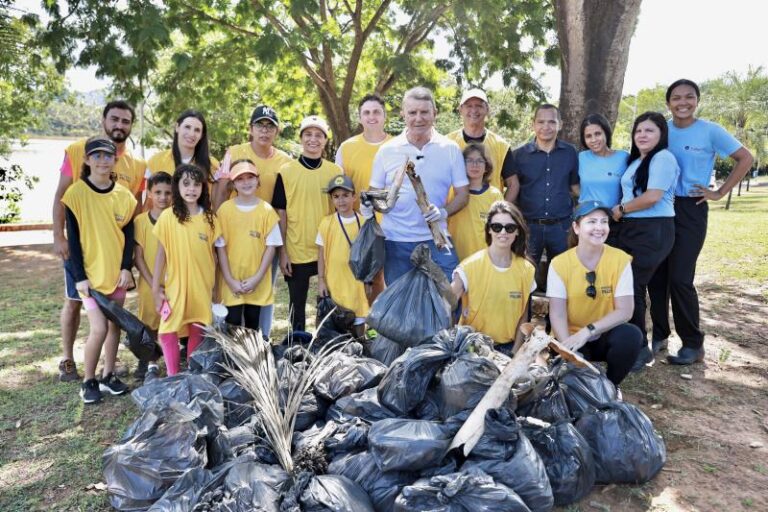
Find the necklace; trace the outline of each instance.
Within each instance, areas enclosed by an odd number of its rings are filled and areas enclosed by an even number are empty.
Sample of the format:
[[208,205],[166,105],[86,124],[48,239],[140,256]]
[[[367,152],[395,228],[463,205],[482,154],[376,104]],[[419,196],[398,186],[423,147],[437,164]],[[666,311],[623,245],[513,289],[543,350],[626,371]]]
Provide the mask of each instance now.
[[308,162],[304,156],[305,155],[301,155],[299,158],[300,163],[305,167],[311,170],[315,170],[321,167],[322,165],[322,159],[320,159],[319,163],[314,166],[314,167]]

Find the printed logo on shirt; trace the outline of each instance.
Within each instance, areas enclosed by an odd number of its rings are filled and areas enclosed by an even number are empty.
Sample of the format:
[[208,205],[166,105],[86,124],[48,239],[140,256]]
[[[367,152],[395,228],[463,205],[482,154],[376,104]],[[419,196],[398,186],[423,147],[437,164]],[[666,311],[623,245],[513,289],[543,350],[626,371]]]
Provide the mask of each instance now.
[[510,291],[509,294],[508,293],[510,299],[514,299],[518,300],[522,298],[522,293],[519,291]]
[[115,213],[114,216],[116,222],[123,222],[125,218],[124,216],[118,213]]
[[610,286],[603,286],[600,288],[601,292],[601,294],[605,296],[609,296],[612,294],[613,290],[612,286],[608,285]]
[[127,183],[129,183],[131,182],[131,178],[129,175],[122,173],[118,173],[118,179],[123,181]]
[[198,235],[199,239],[203,241],[208,242],[208,235],[205,233],[200,233],[199,231]]
[[488,215],[487,212],[480,212],[479,214],[479,218],[482,220],[486,220]]
[[253,238],[257,238],[257,239],[261,238],[261,233],[258,231],[254,230],[250,230],[249,233],[249,235]]
[[707,152],[707,148],[695,146],[687,145],[685,147],[684,145],[684,150],[688,151],[699,152]]

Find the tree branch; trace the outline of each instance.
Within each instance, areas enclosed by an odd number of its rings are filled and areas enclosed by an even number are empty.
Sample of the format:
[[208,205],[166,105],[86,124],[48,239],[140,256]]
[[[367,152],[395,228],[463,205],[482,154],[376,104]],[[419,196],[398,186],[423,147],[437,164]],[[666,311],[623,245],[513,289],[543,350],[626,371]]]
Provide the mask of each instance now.
[[193,6],[186,2],[180,2],[189,12],[198,17],[227,28],[241,34],[251,37],[259,37],[259,34],[235,24],[225,19],[213,16],[200,9]]

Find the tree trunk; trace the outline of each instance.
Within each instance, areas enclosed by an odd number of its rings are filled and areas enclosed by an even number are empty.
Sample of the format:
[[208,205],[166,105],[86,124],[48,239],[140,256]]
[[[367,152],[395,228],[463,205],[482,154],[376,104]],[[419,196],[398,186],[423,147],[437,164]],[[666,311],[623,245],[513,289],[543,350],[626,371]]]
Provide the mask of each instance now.
[[616,122],[628,58],[630,41],[633,35],[640,9],[641,0],[554,0],[558,36],[561,53],[561,77],[560,108],[563,118],[562,138],[574,144],[579,143],[579,125],[584,116],[593,113],[602,113],[613,126]]

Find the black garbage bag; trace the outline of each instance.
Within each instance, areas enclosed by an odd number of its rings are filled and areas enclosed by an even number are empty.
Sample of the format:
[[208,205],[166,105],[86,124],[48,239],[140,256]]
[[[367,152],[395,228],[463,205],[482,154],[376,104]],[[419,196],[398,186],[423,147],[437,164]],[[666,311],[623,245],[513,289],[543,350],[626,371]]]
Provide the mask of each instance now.
[[388,367],[399,357],[404,353],[407,347],[392,341],[379,334],[376,337],[366,342],[366,352],[370,357],[379,361]]
[[[324,407],[312,391],[308,390],[302,397],[296,418],[295,425],[295,430],[301,431],[308,428],[320,417],[324,414]],[[288,399],[289,390],[297,381],[300,375],[301,369],[285,359],[281,359],[276,363],[279,382],[280,402],[281,407],[284,407]],[[301,365],[306,363],[295,363]]]
[[370,425],[361,419],[355,418],[356,419],[339,424],[335,432],[332,436],[325,438],[323,442],[325,450],[330,458],[335,458],[350,453],[367,449],[368,447],[368,437]]
[[442,418],[446,419],[463,410],[472,409],[477,405],[488,390],[496,380],[501,373],[491,359],[478,355],[473,352],[465,352],[445,367],[440,377],[439,392],[440,413]]
[[615,385],[603,373],[597,374],[586,368],[580,368],[568,363],[566,372],[558,378],[563,391],[571,416],[577,419],[586,411],[592,409],[597,409],[616,400],[617,396]]
[[383,269],[385,260],[385,243],[384,234],[375,217],[372,217],[365,221],[356,238],[353,242],[350,248],[350,252],[349,265],[356,280],[366,283],[372,283],[377,274]]
[[436,284],[426,272],[426,262],[431,260],[428,245],[422,244],[415,249],[410,259],[416,268],[410,270],[395,281],[375,299],[367,318],[367,324],[388,339],[407,346],[415,346],[426,338],[431,337],[441,330],[449,327],[452,323],[450,307],[440,293]]
[[212,337],[206,336],[195,350],[189,355],[189,372],[195,374],[208,374],[217,378],[216,382],[217,384],[230,376],[229,372],[224,369],[225,365],[230,365],[220,344]]
[[248,423],[255,412],[253,405],[253,399],[249,392],[244,389],[234,378],[229,378],[220,383],[218,387],[221,393],[224,405],[225,414],[224,423],[228,428],[233,428]]
[[231,511],[279,512],[281,493],[289,478],[288,474],[278,466],[261,464],[254,461],[234,465],[228,472],[224,481],[225,498],[217,503],[215,501],[212,510]]
[[533,417],[549,423],[557,423],[563,421],[570,421],[571,417],[563,390],[558,381],[554,376],[550,375],[543,379],[537,382],[530,391],[523,395],[518,397],[518,403],[516,411],[517,415],[523,417]]
[[477,468],[485,472],[498,482],[508,486],[517,493],[532,512],[545,512],[552,509],[554,502],[551,488],[544,464],[523,432],[519,422],[509,410],[502,408],[487,411],[484,433],[471,453],[468,460],[461,467],[462,471]]
[[432,385],[428,390],[424,398],[412,412],[412,416],[416,419],[434,421],[438,421],[442,419],[440,411],[440,399],[438,386]]
[[254,416],[253,421],[243,425],[230,429],[226,427],[220,427],[216,436],[208,447],[208,455],[211,467],[217,467],[236,458],[246,452],[254,452],[256,447],[260,442],[263,436],[257,431],[256,424],[258,418]]
[[556,506],[564,506],[579,501],[589,493],[594,485],[596,476],[595,465],[589,444],[572,424],[568,422],[544,426],[523,423],[523,428],[532,445],[543,461],[548,475]]
[[154,361],[162,356],[162,351],[153,332],[134,315],[115,302],[109,299],[103,294],[95,290],[90,290],[90,294],[106,317],[126,333],[125,346],[141,361]]
[[596,467],[596,481],[601,484],[620,483],[642,484],[651,480],[662,468],[666,462],[666,447],[662,438],[654,429],[650,420],[639,408],[624,402],[613,402],[598,410],[586,411],[580,418],[575,425],[591,448]]
[[425,511],[436,512],[531,512],[519,496],[510,488],[496,481],[490,476],[479,470],[475,469],[417,480],[414,484],[405,487],[395,501],[395,512]]
[[328,410],[326,416],[326,420],[331,421],[335,421],[340,423],[355,418],[359,418],[369,423],[373,423],[383,419],[396,417],[397,415],[379,402],[378,396],[376,388],[370,388],[361,392],[352,394],[341,398],[332,406]]
[[226,474],[222,473],[217,478],[217,474],[209,470],[202,468],[194,468],[184,473],[162,496],[162,497],[149,508],[148,512],[190,512],[194,507],[201,493],[210,487],[218,487]]
[[295,431],[292,440],[292,445],[294,453],[308,448],[312,446],[324,446],[325,440],[335,434],[338,429],[340,424],[334,421],[317,421],[314,425],[302,431]]
[[453,438],[453,430],[441,423],[422,420],[401,419],[396,418],[380,420],[372,425],[368,435],[369,448],[377,464],[382,471],[415,471],[436,465],[442,460]]
[[332,355],[327,364],[318,375],[314,383],[315,391],[318,395],[330,401],[335,401],[342,397],[376,386],[387,370],[386,366],[373,359],[361,357],[355,357],[339,352]]
[[284,336],[284,337],[279,344],[272,346],[273,354],[275,361],[283,358],[289,350],[298,347],[302,347],[306,349],[312,341],[313,335],[305,331],[293,331]]
[[280,512],[375,512],[369,498],[365,492],[358,484],[346,477],[338,475],[315,475],[306,471],[299,474],[294,480],[294,484],[284,495],[280,508]]
[[342,334],[350,333],[355,321],[356,316],[354,311],[339,305],[329,296],[317,296],[316,321],[315,325],[319,326],[324,319],[328,316],[326,323],[332,329]]
[[413,472],[397,471],[382,472],[376,464],[373,455],[367,451],[346,455],[333,459],[328,468],[328,474],[342,475],[356,482],[365,490],[371,500],[376,512],[388,512],[393,510],[395,500],[402,488],[416,480],[416,476]]

